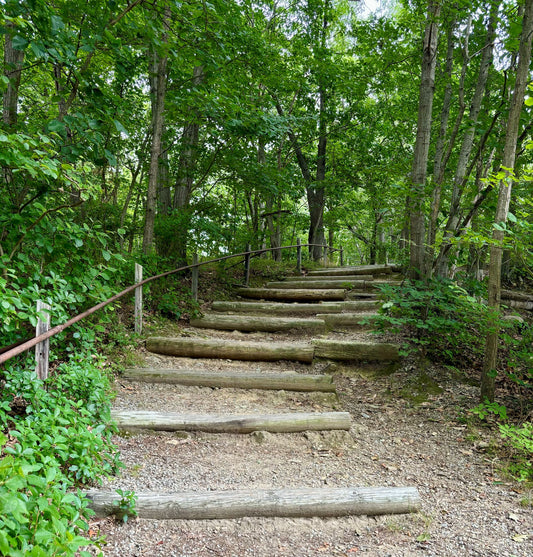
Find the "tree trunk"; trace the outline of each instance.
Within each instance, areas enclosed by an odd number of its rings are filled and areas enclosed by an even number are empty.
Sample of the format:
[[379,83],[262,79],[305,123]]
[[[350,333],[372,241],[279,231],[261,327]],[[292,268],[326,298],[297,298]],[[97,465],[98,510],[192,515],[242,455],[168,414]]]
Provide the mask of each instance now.
[[[4,50],[4,76],[9,79],[9,83],[3,95],[3,109],[2,120],[6,129],[12,128],[16,126],[18,118],[18,107],[19,91],[24,55],[24,51],[14,49],[12,43],[13,35],[16,31],[12,23],[8,22],[5,27]],[[3,177],[5,184],[9,187],[13,180],[13,172],[11,168],[3,167]]]
[[464,135],[462,141],[455,173],[451,201],[450,212],[446,226],[445,239],[441,247],[436,267],[437,276],[448,276],[449,258],[451,247],[449,239],[457,233],[460,221],[460,204],[464,188],[468,179],[467,168],[474,141],[476,129],[482,102],[486,89],[489,71],[492,64],[497,18],[498,7],[499,3],[492,2],[486,39],[481,59],[477,81],[469,112],[469,126]]
[[[154,247],[154,228],[156,212],[158,186],[159,180],[160,160],[164,122],[164,109],[166,92],[167,66],[168,58],[166,53],[161,55],[154,48],[151,52],[150,71],[151,103],[152,115],[151,119],[152,141],[150,153],[150,162],[149,179],[145,212],[145,218],[142,249],[144,254],[150,253]],[[165,46],[168,39],[166,31],[170,14],[167,7],[163,23],[165,31],[162,35],[162,42]]]
[[[518,66],[515,85],[506,128],[506,135],[502,165],[502,169],[506,174],[506,178],[499,182],[499,193],[494,224],[505,223],[507,220],[513,181],[510,169],[514,168],[520,119],[526,88],[529,78],[529,66],[531,58],[531,51],[533,31],[533,0],[525,0],[524,11],[520,41]],[[498,316],[500,308],[501,287],[502,244],[504,237],[504,231],[494,228],[490,253],[488,293],[488,305],[494,312],[486,339],[484,359],[481,378],[481,401],[494,401],[499,329]]]
[[410,237],[410,264],[409,274],[412,279],[423,278],[426,272],[425,259],[426,250],[425,245],[425,225],[424,202],[428,157],[431,134],[432,111],[438,38],[438,19],[440,15],[440,3],[429,0],[427,21],[424,40],[420,87],[417,132],[414,151],[414,157],[411,178]]
[[426,275],[430,275],[432,266],[437,226],[438,215],[440,207],[441,199],[442,184],[444,177],[445,162],[444,159],[444,149],[451,104],[452,90],[452,80],[453,62],[455,47],[455,41],[454,34],[456,23],[454,19],[448,27],[447,40],[448,42],[445,73],[446,84],[441,112],[439,133],[435,149],[433,180],[435,184],[432,195],[427,241],[428,254],[426,264]]

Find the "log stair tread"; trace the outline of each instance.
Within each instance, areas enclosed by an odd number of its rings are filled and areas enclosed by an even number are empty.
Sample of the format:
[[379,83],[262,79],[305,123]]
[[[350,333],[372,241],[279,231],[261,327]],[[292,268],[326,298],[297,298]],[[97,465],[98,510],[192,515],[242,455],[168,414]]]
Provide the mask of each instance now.
[[301,329],[319,331],[325,330],[326,324],[324,318],[305,318],[269,317],[261,316],[261,317],[242,315],[224,315],[214,313],[210,314],[206,314],[201,318],[190,319],[190,326],[197,328],[205,328],[223,330],[258,331],[274,332]]
[[351,425],[351,418],[349,412],[298,412],[267,414],[187,414],[167,412],[159,412],[143,410],[113,410],[110,415],[120,429],[133,430],[144,429],[162,431],[197,431],[213,433],[235,433],[244,434],[256,431],[265,431],[273,433],[288,433],[310,431],[341,430],[349,430]]
[[[266,489],[244,489],[229,491],[191,492],[179,493],[143,492],[137,493],[137,511],[140,518],[185,520],[230,519],[246,517],[290,517],[297,518],[320,517],[337,517],[353,515],[373,515],[415,512],[420,508],[421,501],[417,489],[413,487],[340,487],[336,488]],[[89,507],[94,510],[98,518],[119,512],[120,496],[115,492],[88,490]]]
[[120,378],[128,380],[156,383],[178,384],[193,386],[254,389],[299,391],[308,392],[312,391],[335,392],[335,385],[330,375],[314,375],[288,372],[280,373],[219,371],[213,372],[207,371],[172,369],[136,368],[138,369],[127,369]]
[[212,310],[218,312],[242,312],[276,314],[297,314],[312,315],[330,313],[336,313],[371,310],[374,310],[380,306],[379,301],[370,300],[343,301],[308,303],[261,302],[239,301],[216,301],[212,303]]

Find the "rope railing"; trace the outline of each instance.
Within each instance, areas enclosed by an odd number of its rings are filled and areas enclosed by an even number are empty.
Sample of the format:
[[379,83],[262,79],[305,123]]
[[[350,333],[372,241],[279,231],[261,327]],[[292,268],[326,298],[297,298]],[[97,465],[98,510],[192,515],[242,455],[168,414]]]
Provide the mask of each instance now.
[[325,252],[330,251],[339,251],[341,255],[341,266],[342,262],[343,248],[335,248],[322,244],[300,244],[299,242],[295,245],[283,246],[272,248],[265,248],[258,250],[249,250],[240,253],[224,256],[206,261],[198,262],[156,275],[140,281],[128,287],[106,300],[98,304],[70,319],[64,323],[51,328],[46,332],[38,335],[31,339],[16,345],[8,350],[4,351],[0,353],[0,365],[60,333],[66,329],[98,311],[149,283],[162,278],[190,269],[197,269],[202,266],[219,262],[237,257],[244,257],[246,262],[252,256],[257,256],[269,252],[296,248],[300,251],[304,247],[322,247]]

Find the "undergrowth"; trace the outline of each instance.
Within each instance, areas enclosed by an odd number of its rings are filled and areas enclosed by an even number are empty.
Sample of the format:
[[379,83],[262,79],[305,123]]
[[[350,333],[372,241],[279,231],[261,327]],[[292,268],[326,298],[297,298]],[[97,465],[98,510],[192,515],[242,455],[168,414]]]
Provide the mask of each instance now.
[[114,429],[109,424],[110,415],[109,382],[107,375],[102,372],[101,359],[90,353],[71,356],[69,360],[59,365],[51,378],[44,383],[23,367],[14,367],[5,371],[0,399],[0,423],[3,431],[0,435],[2,459],[0,463],[0,554],[15,557],[30,557],[90,555],[79,549],[96,542],[87,537],[89,519],[92,513],[87,507],[87,502],[79,488],[85,485],[99,484],[102,477],[115,474],[120,466],[115,447],[110,440]]
[[[408,340],[404,346],[404,353],[415,351],[436,362],[451,365],[458,370],[479,372],[482,364],[486,336],[493,319],[490,309],[465,288],[450,280],[433,279],[428,282],[406,282],[396,285],[385,285],[380,288],[383,305],[376,322],[378,330],[386,330],[401,333]],[[524,399],[531,399],[533,383],[533,364],[531,349],[533,334],[531,325],[499,320],[500,340],[498,370],[499,376],[520,391]],[[498,420],[498,430],[503,440],[510,473],[519,481],[533,482],[533,424],[528,420],[510,419],[508,409],[499,404],[485,402],[471,412],[481,419],[486,419],[488,415]]]

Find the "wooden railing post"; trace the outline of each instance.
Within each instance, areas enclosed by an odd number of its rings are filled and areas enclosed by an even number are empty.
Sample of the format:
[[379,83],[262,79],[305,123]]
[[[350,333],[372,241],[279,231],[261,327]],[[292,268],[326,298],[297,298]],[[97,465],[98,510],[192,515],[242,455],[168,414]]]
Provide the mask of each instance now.
[[251,247],[248,243],[246,246],[246,251],[244,263],[245,264],[244,273],[244,280],[245,286],[249,286],[250,270],[250,253]]
[[343,248],[344,247],[340,246],[340,265],[341,267],[344,266],[344,259]]
[[[39,378],[44,381],[48,377],[49,363],[49,338],[37,344],[35,348],[36,368],[36,373]],[[47,304],[39,300],[37,303],[37,312],[41,312],[47,314],[44,320],[39,316],[36,328],[36,336],[39,336],[44,333],[48,332],[50,325],[50,313],[49,315],[50,306]]]
[[192,269],[192,282],[191,287],[193,300],[198,301],[198,285],[199,275],[198,258],[198,254],[194,253],[193,256],[193,265],[196,265]]
[[297,271],[300,275],[302,268],[302,257],[301,242],[300,238],[297,238],[296,243],[297,241]]
[[327,246],[324,246],[323,249],[323,264],[325,268],[327,265],[328,260],[327,255]]
[[[142,316],[143,309],[142,286],[135,288],[135,298],[134,321],[135,322],[134,329],[136,334],[141,334],[142,332],[143,321]],[[140,283],[143,279],[143,267],[137,263],[135,263],[135,283]]]

